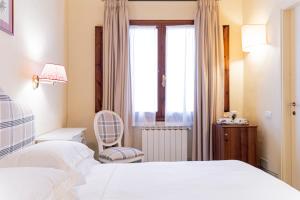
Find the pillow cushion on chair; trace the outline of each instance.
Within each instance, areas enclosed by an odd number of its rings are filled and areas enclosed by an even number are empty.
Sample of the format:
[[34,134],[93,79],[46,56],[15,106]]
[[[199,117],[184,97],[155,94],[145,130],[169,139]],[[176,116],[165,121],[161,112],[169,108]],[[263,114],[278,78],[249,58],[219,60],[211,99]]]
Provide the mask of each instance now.
[[116,161],[129,160],[135,160],[133,159],[137,158],[137,160],[142,160],[144,153],[134,148],[122,147],[113,147],[105,150],[99,154],[100,160],[104,160],[102,159],[112,162]]

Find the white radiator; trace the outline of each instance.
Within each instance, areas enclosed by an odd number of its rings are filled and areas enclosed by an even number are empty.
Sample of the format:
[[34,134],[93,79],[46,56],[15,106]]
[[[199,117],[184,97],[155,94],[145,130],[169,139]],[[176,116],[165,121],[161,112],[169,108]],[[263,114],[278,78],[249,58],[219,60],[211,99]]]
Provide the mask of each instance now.
[[156,127],[154,128],[146,128],[142,129],[142,149],[145,154],[144,160],[145,162],[160,161],[187,161],[187,151],[188,133],[189,129],[187,128]]

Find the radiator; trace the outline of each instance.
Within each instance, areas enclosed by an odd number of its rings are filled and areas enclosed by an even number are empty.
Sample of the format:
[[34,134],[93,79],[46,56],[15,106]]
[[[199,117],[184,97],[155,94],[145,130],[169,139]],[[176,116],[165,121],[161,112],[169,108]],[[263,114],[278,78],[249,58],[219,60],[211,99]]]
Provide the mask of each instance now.
[[146,128],[142,129],[142,149],[145,155],[144,160],[145,162],[162,161],[187,161],[187,152],[188,134],[189,128],[177,128],[165,127],[161,128],[154,127],[156,128]]

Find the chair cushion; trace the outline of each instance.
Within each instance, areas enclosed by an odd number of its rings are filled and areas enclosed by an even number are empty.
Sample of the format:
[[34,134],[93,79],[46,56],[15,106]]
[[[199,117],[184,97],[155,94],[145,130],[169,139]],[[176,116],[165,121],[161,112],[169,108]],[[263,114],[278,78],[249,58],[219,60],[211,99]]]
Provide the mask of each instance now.
[[132,159],[139,157],[145,156],[144,155],[144,153],[139,150],[138,150],[134,148],[122,147],[113,147],[105,150],[99,154],[100,158],[103,159],[111,161],[116,161]]

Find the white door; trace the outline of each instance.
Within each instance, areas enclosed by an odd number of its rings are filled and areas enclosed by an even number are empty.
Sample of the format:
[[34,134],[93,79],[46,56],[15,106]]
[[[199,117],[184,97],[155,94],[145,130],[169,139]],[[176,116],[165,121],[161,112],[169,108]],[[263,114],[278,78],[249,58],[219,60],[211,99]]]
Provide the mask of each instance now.
[[292,66],[294,66],[292,70],[291,79],[292,99],[295,99],[290,102],[291,116],[293,128],[293,132],[292,137],[293,146],[292,153],[293,151],[292,160],[292,182],[293,186],[300,190],[300,5],[299,7],[294,8],[292,24],[293,23],[293,27],[292,31],[293,31],[292,35],[294,38],[294,45],[292,45],[294,57],[294,61]]

